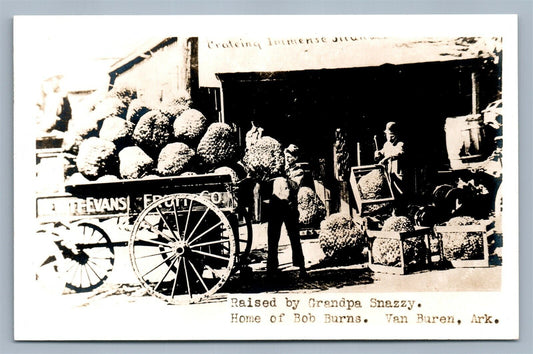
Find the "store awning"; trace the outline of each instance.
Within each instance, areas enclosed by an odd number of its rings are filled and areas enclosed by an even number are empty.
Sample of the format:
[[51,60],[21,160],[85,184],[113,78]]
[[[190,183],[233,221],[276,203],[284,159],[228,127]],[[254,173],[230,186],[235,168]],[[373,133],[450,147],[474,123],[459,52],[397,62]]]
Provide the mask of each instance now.
[[373,38],[351,37],[329,37],[311,36],[313,37],[289,38],[226,38],[222,39],[208,38],[199,38],[199,71],[200,86],[211,87],[220,86],[215,74],[223,73],[268,72],[369,67],[391,64],[395,65],[481,58],[498,58],[501,53],[501,38],[475,37],[443,38]]

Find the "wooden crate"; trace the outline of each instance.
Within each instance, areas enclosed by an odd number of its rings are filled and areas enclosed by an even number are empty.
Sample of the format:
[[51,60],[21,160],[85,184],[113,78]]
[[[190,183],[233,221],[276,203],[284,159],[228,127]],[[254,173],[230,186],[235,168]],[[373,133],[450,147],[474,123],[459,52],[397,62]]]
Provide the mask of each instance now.
[[[410,232],[379,231],[373,230],[367,230],[367,234],[369,243],[369,268],[375,272],[403,275],[415,271],[432,269],[434,265],[442,260],[442,253],[439,245],[437,252],[432,252],[430,247],[431,243],[432,231],[430,227],[416,227],[414,231]],[[374,259],[375,250],[374,246],[376,239],[386,239],[397,240],[400,251],[400,262],[396,265],[386,265],[377,263]],[[418,239],[424,243],[424,253],[420,258],[421,262],[416,264],[410,264],[411,260],[407,259],[406,248],[405,249],[406,242]],[[433,257],[439,258],[434,261]]]
[[[384,165],[368,165],[366,166],[352,167],[350,171],[350,183],[356,204],[358,214],[362,216],[372,214],[368,207],[370,206],[382,203],[392,204],[394,199],[391,182],[388,175],[385,171]],[[373,171],[374,170],[381,170],[386,178],[387,186],[386,194],[383,198],[377,199],[367,199],[362,196],[358,183],[361,177]]]
[[[434,228],[435,234],[443,241],[443,253],[449,262],[450,261],[454,267],[458,268],[469,267],[489,267],[489,245],[494,233],[494,222],[487,220],[481,220],[481,223],[477,225],[451,226],[443,225],[436,225]],[[482,258],[481,257],[473,259],[449,259],[452,257],[446,257],[446,244],[445,240],[447,235],[452,235],[455,234],[468,234],[479,237],[482,243],[480,251]]]

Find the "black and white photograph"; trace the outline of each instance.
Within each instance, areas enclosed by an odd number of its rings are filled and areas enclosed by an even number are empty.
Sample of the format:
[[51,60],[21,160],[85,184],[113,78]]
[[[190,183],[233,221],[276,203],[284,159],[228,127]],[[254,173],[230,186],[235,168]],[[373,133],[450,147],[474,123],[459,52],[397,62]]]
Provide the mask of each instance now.
[[15,340],[246,340],[329,339],[516,339],[518,335],[518,177],[517,46],[516,17],[509,15],[394,16],[21,16],[14,19],[14,111],[15,195],[14,216]]

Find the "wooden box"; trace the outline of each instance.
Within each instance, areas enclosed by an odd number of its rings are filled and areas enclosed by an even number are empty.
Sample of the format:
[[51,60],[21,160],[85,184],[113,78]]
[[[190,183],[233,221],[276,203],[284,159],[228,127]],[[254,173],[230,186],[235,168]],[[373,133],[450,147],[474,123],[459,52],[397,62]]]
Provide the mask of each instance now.
[[[442,241],[442,248],[444,257],[451,262],[453,266],[457,268],[464,267],[489,267],[489,244],[492,239],[494,231],[494,222],[487,220],[481,220],[481,224],[457,226],[437,225],[434,228],[435,233]],[[463,240],[462,243],[467,242],[466,238],[470,238],[470,243],[466,246],[471,250],[470,254],[464,254],[465,246],[457,246],[457,241],[454,248],[453,240]]]
[[[368,165],[366,166],[352,167],[350,171],[350,183],[356,204],[358,214],[362,216],[368,215],[373,213],[372,207],[381,204],[386,204],[391,205],[394,200],[391,183],[388,175],[385,170],[384,166],[380,165]],[[373,171],[374,170],[381,170],[385,177],[387,186],[384,194],[385,195],[378,199],[368,199],[363,196],[359,187],[359,181],[361,177]]]
[[[432,233],[431,228],[427,227],[416,227],[414,231],[410,232],[379,231],[371,230],[367,230],[369,245],[369,268],[375,272],[404,275],[411,272],[431,269],[435,263],[442,261],[442,255],[439,241],[436,243],[436,247],[431,247]],[[384,253],[379,249],[385,244],[389,244],[389,259],[377,258]],[[436,248],[436,250],[431,249]]]

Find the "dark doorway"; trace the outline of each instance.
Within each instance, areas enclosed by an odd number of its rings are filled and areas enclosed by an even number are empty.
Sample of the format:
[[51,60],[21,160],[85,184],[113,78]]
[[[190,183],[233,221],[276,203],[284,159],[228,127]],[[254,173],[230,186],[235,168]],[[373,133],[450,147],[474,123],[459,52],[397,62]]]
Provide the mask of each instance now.
[[446,118],[472,113],[472,88],[471,73],[477,73],[479,92],[479,107],[484,108],[488,103],[497,98],[501,90],[500,67],[488,59],[467,60],[358,68],[258,73],[230,73],[217,75],[222,83],[225,120],[237,124],[243,136],[251,125],[251,121],[264,128],[264,134],[275,138],[285,145],[292,143],[299,145],[307,159],[312,162],[322,157],[330,163],[335,128],[343,128],[346,132],[354,157],[358,141],[361,147],[361,165],[373,163],[374,144],[373,137],[377,136],[380,145],[384,142],[383,130],[387,121],[397,121],[403,129],[404,138],[409,148],[409,159],[415,167],[431,170],[443,169],[448,163],[445,141],[444,123]]

